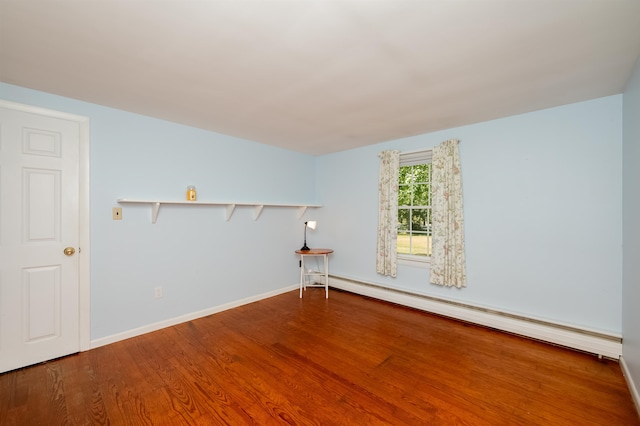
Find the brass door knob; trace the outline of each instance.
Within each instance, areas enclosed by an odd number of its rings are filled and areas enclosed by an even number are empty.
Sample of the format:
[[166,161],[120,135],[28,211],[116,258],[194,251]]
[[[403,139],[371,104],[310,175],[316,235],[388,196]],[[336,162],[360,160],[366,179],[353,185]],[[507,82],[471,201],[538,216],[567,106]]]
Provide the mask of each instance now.
[[72,247],[66,247],[64,250],[64,254],[67,256],[71,256],[75,253],[75,249]]

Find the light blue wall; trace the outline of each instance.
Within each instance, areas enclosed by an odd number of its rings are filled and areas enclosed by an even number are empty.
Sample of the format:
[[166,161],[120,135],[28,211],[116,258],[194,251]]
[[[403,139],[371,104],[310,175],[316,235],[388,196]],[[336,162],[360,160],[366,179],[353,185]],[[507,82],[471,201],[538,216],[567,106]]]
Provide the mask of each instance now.
[[[318,214],[319,226],[312,244],[335,248],[330,273],[359,280],[595,330],[619,334],[621,330],[622,226],[622,95],[609,97],[398,140],[320,157],[317,162],[317,194],[324,207]],[[382,277],[375,272],[377,209],[378,152],[388,148],[406,151],[430,148],[449,138],[459,138],[463,174],[468,288],[460,290],[430,285],[428,270],[400,265],[397,278]]]
[[623,264],[623,296],[622,300],[623,320],[622,326],[624,339],[623,344],[623,356],[628,367],[636,387],[640,389],[640,72],[640,60],[636,65],[633,76],[628,85],[624,94],[623,143],[623,240],[624,247]]
[[[309,246],[332,246],[331,273],[444,298],[616,334],[622,331],[622,95],[604,98],[341,152],[316,158],[181,125],[0,83],[0,98],[87,116],[91,119],[92,340],[273,290],[298,282],[298,267],[291,248],[298,248],[304,219],[317,219],[320,227],[308,234]],[[468,287],[462,290],[443,288],[428,284],[428,270],[401,265],[396,279],[375,274],[375,233],[377,225],[378,151],[393,148],[407,151],[429,148],[448,138],[461,138],[466,226]],[[157,224],[151,225],[148,206],[124,206],[124,221],[111,221],[111,209],[120,197],[182,199],[187,184],[196,184],[200,200],[324,203],[324,208],[310,211],[300,220],[294,209],[265,209],[257,222],[252,219],[253,210],[239,208],[229,222],[224,221],[224,208],[162,207]],[[164,286],[164,299],[153,299],[153,287]]]
[[[111,212],[118,198],[183,200],[188,184],[196,185],[199,200],[278,203],[315,203],[314,157],[126,112],[0,83],[0,98],[90,117],[91,131],[91,338],[96,339],[175,317],[279,289],[297,283],[299,271],[294,251],[301,243],[304,217],[298,220],[296,209],[265,208],[258,220],[254,222],[252,209],[238,207],[230,221],[226,223],[224,207],[161,207],[157,224],[151,224],[149,206],[123,206],[123,221],[112,221]],[[164,298],[154,300],[153,289],[157,286],[164,286]]]

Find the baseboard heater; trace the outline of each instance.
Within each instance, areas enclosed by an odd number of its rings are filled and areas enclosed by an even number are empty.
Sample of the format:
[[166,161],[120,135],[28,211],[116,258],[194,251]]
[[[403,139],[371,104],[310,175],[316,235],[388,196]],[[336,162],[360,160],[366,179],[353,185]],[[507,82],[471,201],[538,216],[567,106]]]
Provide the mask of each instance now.
[[334,275],[329,275],[329,282],[330,287],[414,308],[428,312],[484,326],[519,335],[578,350],[613,359],[618,360],[622,354],[622,337],[603,333],[502,312],[470,305],[383,286],[378,284],[364,282]]

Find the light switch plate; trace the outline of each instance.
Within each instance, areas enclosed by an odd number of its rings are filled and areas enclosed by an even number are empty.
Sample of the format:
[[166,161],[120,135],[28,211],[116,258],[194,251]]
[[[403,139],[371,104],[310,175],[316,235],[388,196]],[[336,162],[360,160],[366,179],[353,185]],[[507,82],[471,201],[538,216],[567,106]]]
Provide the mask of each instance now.
[[112,216],[113,220],[122,220],[122,208],[120,207],[113,207],[112,212]]

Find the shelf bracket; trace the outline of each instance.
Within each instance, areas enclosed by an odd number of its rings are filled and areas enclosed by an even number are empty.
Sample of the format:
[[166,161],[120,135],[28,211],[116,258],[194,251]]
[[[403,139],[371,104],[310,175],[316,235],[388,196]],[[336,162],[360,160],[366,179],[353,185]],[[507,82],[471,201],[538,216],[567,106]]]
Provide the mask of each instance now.
[[157,220],[157,217],[159,212],[160,204],[162,203],[158,202],[154,202],[153,204],[152,202],[152,224],[155,224]]
[[264,205],[256,205],[255,208],[254,220],[257,220],[259,217],[264,207]]
[[309,206],[302,206],[298,207],[298,219],[302,218],[302,217],[306,211],[308,207]]
[[236,204],[229,204],[227,205],[226,214],[226,221],[229,221],[231,217],[232,216],[236,206]]

